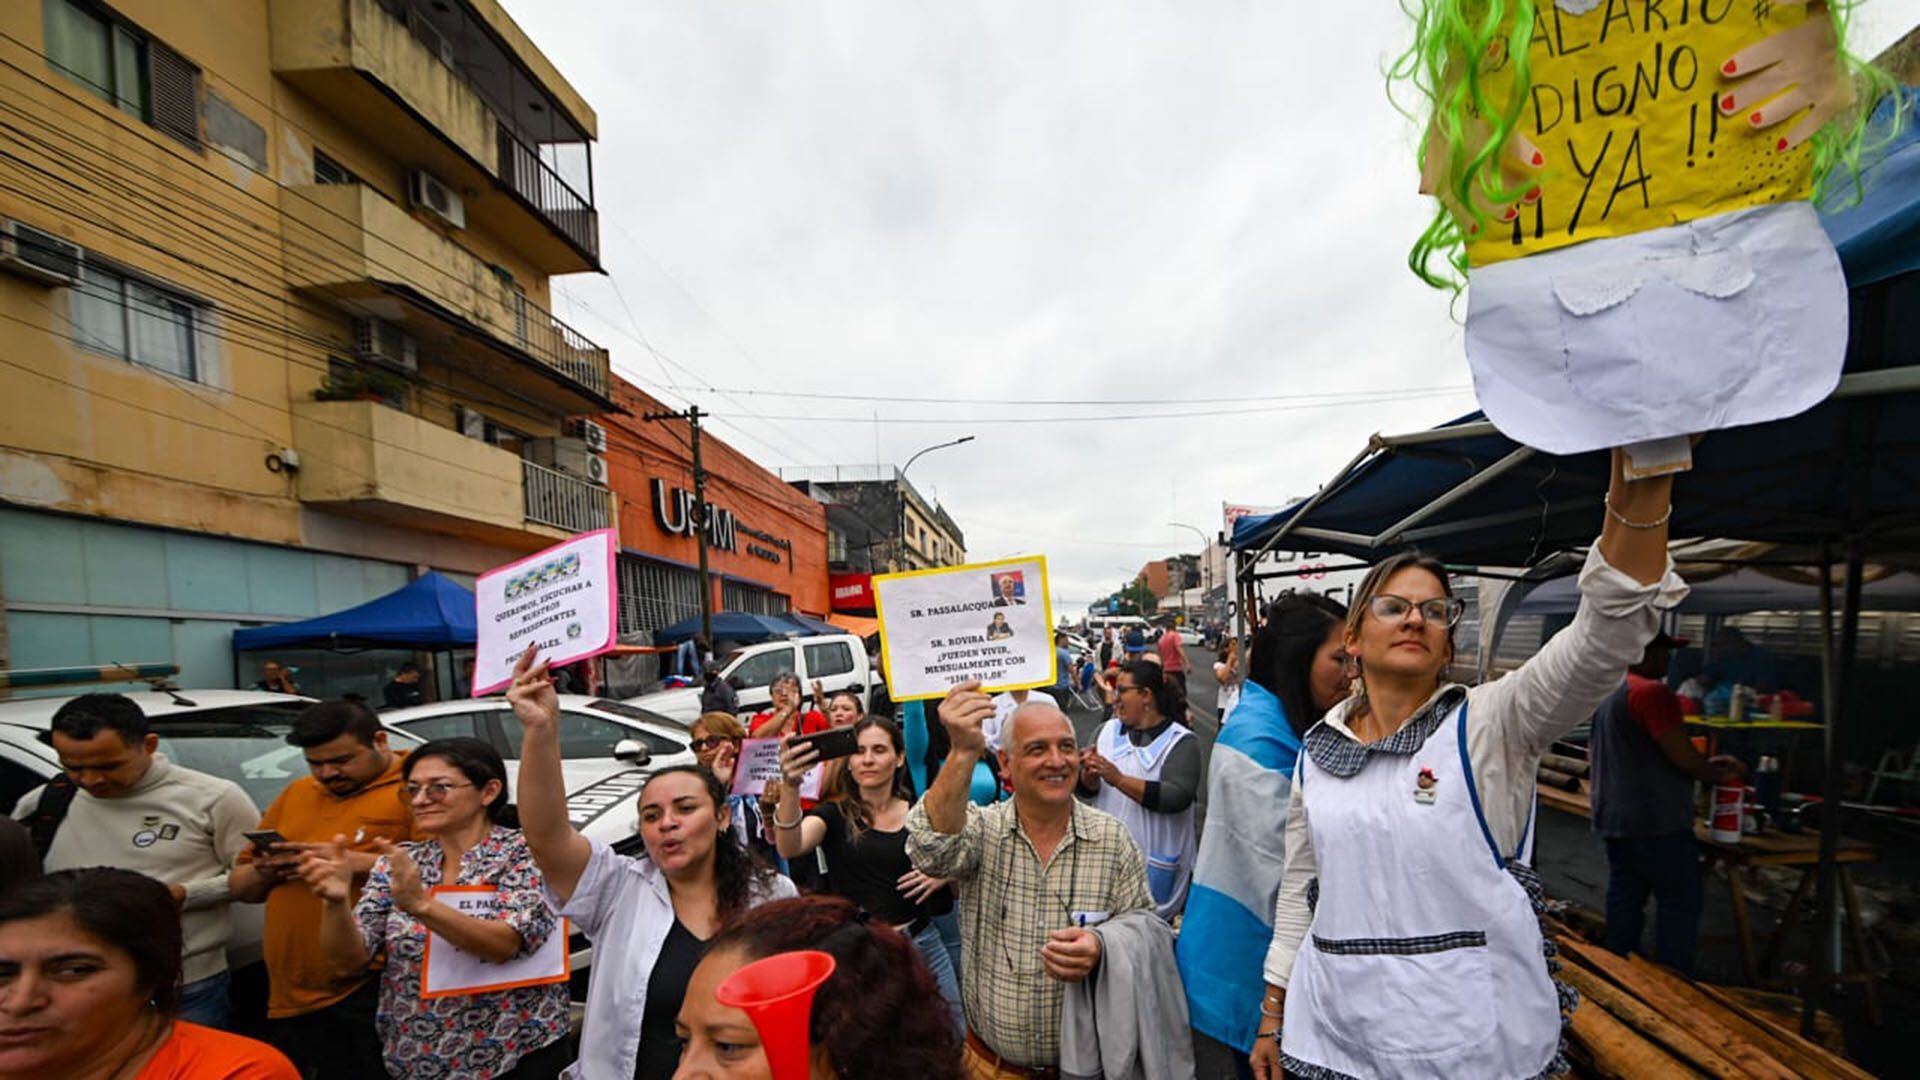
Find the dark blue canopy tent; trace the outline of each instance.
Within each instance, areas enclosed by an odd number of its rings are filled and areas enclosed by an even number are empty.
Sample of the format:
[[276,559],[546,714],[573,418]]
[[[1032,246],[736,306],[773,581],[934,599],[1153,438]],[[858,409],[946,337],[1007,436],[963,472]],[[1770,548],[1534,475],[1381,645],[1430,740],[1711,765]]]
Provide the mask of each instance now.
[[[1851,696],[1841,693],[1856,652],[1864,561],[1909,561],[1920,556],[1920,130],[1909,108],[1902,132],[1862,174],[1863,198],[1844,182],[1821,209],[1850,281],[1851,326],[1843,379],[1829,399],[1796,417],[1714,433],[1696,448],[1694,469],[1678,480],[1671,529],[1674,536],[1773,542],[1815,552],[1804,562],[1829,571],[1822,575],[1825,793],[1831,800],[1841,785],[1836,731],[1847,719]],[[1599,528],[1611,463],[1605,451],[1562,457],[1537,452],[1503,436],[1478,412],[1431,430],[1400,436],[1378,436],[1314,496],[1271,515],[1240,519],[1233,532],[1243,611],[1257,603],[1257,581],[1287,572],[1261,573],[1259,560],[1270,551],[1330,551],[1371,563],[1391,551],[1414,547],[1458,566],[1530,567],[1592,541]],[[1823,813],[1818,905],[1830,933],[1806,988],[1801,1030],[1809,1035],[1822,992],[1839,966],[1835,868],[1840,814]],[[1835,605],[1831,569],[1844,564],[1844,600]]]
[[237,652],[271,649],[311,648],[336,650],[386,648],[432,651],[473,647],[476,639],[475,594],[449,578],[436,572],[429,572],[393,592],[344,611],[298,622],[242,629],[233,632],[233,648]]

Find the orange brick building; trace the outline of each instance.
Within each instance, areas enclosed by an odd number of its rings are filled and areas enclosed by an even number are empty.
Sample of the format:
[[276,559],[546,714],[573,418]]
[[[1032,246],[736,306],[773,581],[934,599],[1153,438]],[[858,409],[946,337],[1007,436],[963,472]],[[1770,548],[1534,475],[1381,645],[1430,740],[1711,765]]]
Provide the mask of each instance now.
[[[644,415],[670,408],[616,375],[612,398],[627,414],[596,418],[606,428],[609,483],[617,497],[619,528],[620,630],[624,633],[655,630],[699,613],[698,549],[692,525],[693,479],[686,421],[644,421]],[[702,456],[707,475],[706,498],[714,510],[708,532],[714,611],[744,611],[767,614],[794,611],[823,617],[830,610],[826,509],[703,428]]]

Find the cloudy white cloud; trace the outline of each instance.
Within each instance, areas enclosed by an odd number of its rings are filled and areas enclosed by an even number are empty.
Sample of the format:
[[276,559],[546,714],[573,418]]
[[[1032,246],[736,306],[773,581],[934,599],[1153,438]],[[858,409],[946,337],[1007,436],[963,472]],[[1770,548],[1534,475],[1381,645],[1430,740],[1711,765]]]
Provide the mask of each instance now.
[[[570,278],[555,299],[562,315],[614,349],[616,368],[647,385],[1002,399],[1179,399],[1465,387],[1469,377],[1448,300],[1407,273],[1403,256],[1428,212],[1414,189],[1411,128],[1386,99],[1382,67],[1403,44],[1407,25],[1396,4],[1237,0],[913,2],[508,0],[513,15],[600,112],[595,174],[608,278]],[[838,402],[683,391],[726,421],[715,432],[768,465],[903,461],[918,448],[968,433],[975,442],[923,458],[911,478],[950,508],[978,558],[1044,550],[1060,596],[1078,604],[1109,591],[1146,559],[1195,546],[1170,520],[1217,529],[1221,501],[1276,502],[1314,489],[1374,432],[1420,429],[1473,408],[1471,394],[1161,421],[1003,425],[990,418],[1143,412],[1135,407],[1043,408]],[[1860,40],[1875,50],[1920,20],[1920,0],[1876,0],[1864,9]]]

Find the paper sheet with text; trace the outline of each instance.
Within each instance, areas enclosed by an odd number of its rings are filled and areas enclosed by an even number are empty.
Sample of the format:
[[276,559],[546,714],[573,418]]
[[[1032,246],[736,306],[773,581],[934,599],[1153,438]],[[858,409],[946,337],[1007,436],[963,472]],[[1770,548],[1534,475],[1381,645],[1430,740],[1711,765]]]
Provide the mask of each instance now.
[[1028,556],[986,563],[877,576],[872,583],[881,630],[883,662],[890,695],[896,702],[941,697],[955,684],[978,678],[988,692],[1051,686],[1056,680],[1056,654],[1044,556]]

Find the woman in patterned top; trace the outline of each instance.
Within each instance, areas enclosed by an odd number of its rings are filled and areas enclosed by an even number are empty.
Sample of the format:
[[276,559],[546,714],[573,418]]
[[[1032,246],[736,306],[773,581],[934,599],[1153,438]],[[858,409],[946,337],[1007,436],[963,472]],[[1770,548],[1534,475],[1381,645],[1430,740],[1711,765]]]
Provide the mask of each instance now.
[[[525,1079],[553,1076],[567,1063],[569,1004],[566,982],[425,999],[421,992],[428,931],[484,960],[501,964],[539,950],[560,925],[542,895],[543,879],[507,804],[504,762],[488,744],[471,737],[431,741],[408,756],[402,775],[416,825],[430,839],[396,846],[385,842],[356,907],[349,907],[352,871],[344,855],[345,836],[302,857],[301,876],[323,902],[321,941],[342,976],[363,970],[377,955],[386,954],[377,1016],[388,1073],[414,1080],[456,1076],[464,1080]],[[434,898],[431,891],[439,884],[494,887],[498,905],[492,918],[462,914]]]

